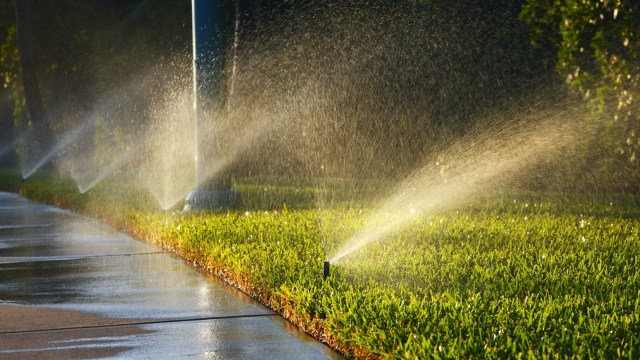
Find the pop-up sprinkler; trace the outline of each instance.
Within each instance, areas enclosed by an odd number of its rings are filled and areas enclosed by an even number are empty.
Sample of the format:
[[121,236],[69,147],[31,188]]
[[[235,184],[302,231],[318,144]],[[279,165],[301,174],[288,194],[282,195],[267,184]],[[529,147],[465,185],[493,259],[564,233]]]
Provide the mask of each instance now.
[[323,279],[327,280],[326,279],[330,276],[330,263],[329,261],[325,261],[323,267]]
[[184,212],[204,210],[217,211],[231,209],[238,209],[242,207],[242,202],[240,194],[237,190],[230,189],[224,190],[218,189],[216,190],[193,190],[186,196],[185,203]]

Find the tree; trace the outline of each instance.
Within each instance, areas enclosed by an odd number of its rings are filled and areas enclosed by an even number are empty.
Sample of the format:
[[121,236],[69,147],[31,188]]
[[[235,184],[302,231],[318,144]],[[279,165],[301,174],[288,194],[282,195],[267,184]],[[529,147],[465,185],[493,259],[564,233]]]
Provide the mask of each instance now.
[[35,55],[33,50],[32,41],[31,15],[28,0],[15,0],[17,38],[17,43],[25,103],[29,116],[32,125],[36,125],[39,133],[37,137],[43,150],[48,148],[47,141],[51,138],[48,129],[48,125],[45,118],[44,107],[38,79]]
[[4,0],[0,5],[1,16],[2,38],[3,42],[0,46],[0,75],[2,79],[3,88],[8,89],[8,95],[13,102],[13,121],[15,126],[20,125],[20,121],[23,117],[24,107],[22,84],[20,77],[20,72],[19,55],[16,40],[15,11],[12,4],[8,0]]
[[581,95],[593,106],[594,110],[609,117],[609,134],[612,138],[615,150],[626,161],[617,163],[625,168],[626,175],[632,175],[637,181],[640,177],[640,110],[638,106],[640,99],[640,2],[635,0],[526,0],[521,13],[521,18],[532,27],[534,44],[553,47],[556,52],[556,68],[572,90]]

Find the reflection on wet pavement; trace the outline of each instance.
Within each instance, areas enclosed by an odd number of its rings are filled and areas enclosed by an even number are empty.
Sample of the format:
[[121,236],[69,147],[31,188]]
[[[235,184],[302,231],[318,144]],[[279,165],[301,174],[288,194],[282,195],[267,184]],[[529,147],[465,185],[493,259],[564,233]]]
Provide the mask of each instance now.
[[[186,265],[184,261],[175,258],[150,245],[136,241],[98,222],[69,212],[30,202],[16,195],[0,192],[0,303],[10,303],[84,312],[111,319],[144,319],[150,321],[142,326],[147,331],[125,339],[90,341],[88,346],[85,340],[93,337],[89,334],[78,334],[77,338],[61,340],[48,344],[55,348],[66,347],[98,346],[115,347],[127,350],[118,354],[123,358],[171,357],[194,356],[204,358],[316,358],[321,359],[339,357],[324,346],[296,330],[269,309],[225,285],[217,279],[201,273]],[[8,335],[0,333],[0,342]],[[85,329],[82,333],[91,333],[90,329]]]

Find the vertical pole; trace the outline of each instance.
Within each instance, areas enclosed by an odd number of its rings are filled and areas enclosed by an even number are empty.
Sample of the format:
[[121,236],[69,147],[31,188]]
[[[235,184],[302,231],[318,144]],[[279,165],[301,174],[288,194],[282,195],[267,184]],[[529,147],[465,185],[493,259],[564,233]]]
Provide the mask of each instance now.
[[194,127],[194,150],[195,172],[195,185],[194,189],[198,189],[200,182],[200,160],[199,156],[200,152],[199,139],[199,135],[200,121],[198,111],[198,91],[197,62],[196,35],[197,31],[196,12],[196,0],[192,0],[192,42],[193,40],[192,49],[192,62],[193,80],[192,78],[193,86],[193,105]]
[[185,200],[184,212],[208,210],[236,209],[241,206],[240,193],[230,188],[230,177],[226,174],[214,174],[212,166],[215,161],[221,162],[222,152],[216,128],[213,123],[221,120],[214,118],[226,109],[225,102],[229,101],[228,80],[225,75],[226,46],[230,39],[233,26],[231,15],[236,8],[231,7],[233,0],[191,0],[192,8],[193,64],[193,97],[195,164],[195,189],[188,194]]
[[208,119],[206,115],[214,114],[223,107],[222,105],[227,96],[222,90],[224,83],[226,33],[227,27],[225,19],[225,0],[192,0],[192,25],[193,47],[193,100],[195,148],[195,181],[196,189],[203,185],[207,173],[204,168],[214,159],[208,159],[206,151],[203,145],[203,126],[205,121],[212,121],[216,119]]

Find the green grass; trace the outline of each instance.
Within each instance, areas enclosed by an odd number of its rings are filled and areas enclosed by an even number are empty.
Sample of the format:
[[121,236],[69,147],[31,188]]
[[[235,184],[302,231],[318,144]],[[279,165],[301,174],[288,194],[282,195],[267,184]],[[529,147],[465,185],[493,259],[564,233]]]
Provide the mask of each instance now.
[[[129,185],[127,194],[119,195],[107,184],[79,197],[68,181],[44,177],[22,184],[7,173],[0,173],[0,188],[9,188],[41,201],[57,203],[104,218],[138,236],[156,242],[203,266],[276,310],[307,331],[351,357],[436,358],[640,358],[640,198],[629,195],[546,194],[521,192],[489,196],[459,209],[423,215],[397,231],[332,265],[332,275],[324,281],[321,273],[323,261],[366,222],[380,184],[354,184],[338,180],[319,182],[295,179],[242,179],[234,185],[241,190],[248,208],[238,212],[190,214],[160,212],[150,208],[148,196]],[[360,189],[368,197],[352,196],[350,189]]]

